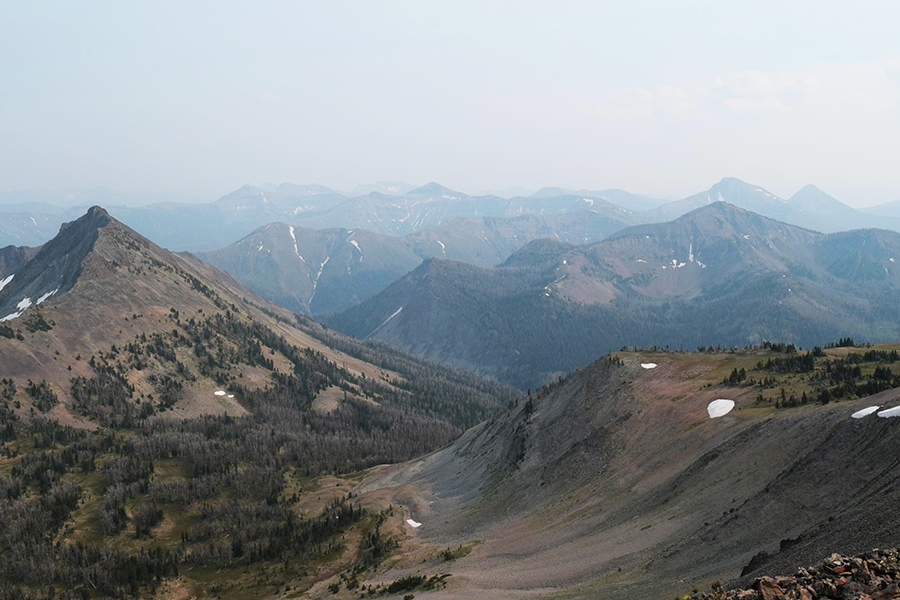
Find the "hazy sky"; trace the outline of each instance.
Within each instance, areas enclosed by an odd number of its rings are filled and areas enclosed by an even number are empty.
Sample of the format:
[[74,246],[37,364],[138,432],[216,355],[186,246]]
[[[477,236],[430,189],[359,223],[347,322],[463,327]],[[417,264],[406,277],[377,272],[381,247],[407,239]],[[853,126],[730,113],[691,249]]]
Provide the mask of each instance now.
[[383,178],[420,183],[435,180],[462,191],[555,185],[595,188],[615,187],[673,198],[705,189],[724,176],[736,176],[786,196],[811,182],[853,206],[900,200],[900,2],[741,2],[563,2],[340,2],[310,2],[6,2],[0,16],[0,190],[105,186],[173,194],[198,193],[214,197],[251,182],[319,183],[343,190]]

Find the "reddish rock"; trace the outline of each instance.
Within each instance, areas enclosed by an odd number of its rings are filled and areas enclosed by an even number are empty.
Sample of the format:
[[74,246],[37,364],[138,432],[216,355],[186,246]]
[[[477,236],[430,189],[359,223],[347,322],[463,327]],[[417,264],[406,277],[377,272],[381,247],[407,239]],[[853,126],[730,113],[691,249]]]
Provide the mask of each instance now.
[[778,600],[779,596],[784,596],[784,591],[775,581],[775,580],[768,577],[762,577],[758,583],[758,588],[763,600]]

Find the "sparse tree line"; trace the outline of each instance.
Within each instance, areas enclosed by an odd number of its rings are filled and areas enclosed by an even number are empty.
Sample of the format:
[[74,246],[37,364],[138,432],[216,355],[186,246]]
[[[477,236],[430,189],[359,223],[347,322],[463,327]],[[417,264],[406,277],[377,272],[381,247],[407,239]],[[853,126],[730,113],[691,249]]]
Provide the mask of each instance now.
[[[185,565],[208,565],[228,568],[260,561],[307,560],[332,555],[340,546],[339,533],[366,515],[346,499],[333,503],[321,515],[305,518],[296,511],[297,494],[284,488],[289,475],[300,477],[354,471],[380,463],[407,460],[447,444],[513,394],[511,389],[450,370],[434,369],[413,358],[391,364],[403,379],[395,381],[356,375],[312,349],[295,347],[274,332],[226,307],[223,313],[188,317],[170,310],[171,331],[136,337],[133,341],[89,357],[92,375],[71,378],[72,409],[101,425],[96,431],[75,430],[34,413],[28,421],[17,421],[9,405],[21,389],[40,412],[59,402],[46,380],[18,386],[11,380],[0,381],[3,453],[17,460],[9,476],[0,477],[0,554],[10,559],[0,562],[0,582],[14,586],[0,589],[0,596],[14,597],[16,588],[40,598],[39,586],[49,583],[92,596],[119,596],[154,587]],[[224,415],[178,420],[159,415],[182,397],[187,383],[208,375],[240,399],[251,415],[240,418]],[[332,386],[347,392],[344,401],[330,413],[310,411],[317,393]],[[155,546],[155,531],[164,520],[177,518],[181,524],[180,543],[163,548]],[[66,533],[65,539],[80,539],[90,531],[107,541],[94,545],[83,542],[57,542],[76,511],[85,530]],[[249,365],[270,371],[269,383],[258,389],[244,384],[241,371]],[[97,473],[103,478],[100,498],[86,506],[88,492],[78,482]],[[153,395],[137,393],[135,373],[145,376],[154,389]],[[113,541],[130,538],[139,542],[140,551],[116,550]],[[387,349],[366,350],[387,357]],[[276,369],[276,359],[289,368]]]

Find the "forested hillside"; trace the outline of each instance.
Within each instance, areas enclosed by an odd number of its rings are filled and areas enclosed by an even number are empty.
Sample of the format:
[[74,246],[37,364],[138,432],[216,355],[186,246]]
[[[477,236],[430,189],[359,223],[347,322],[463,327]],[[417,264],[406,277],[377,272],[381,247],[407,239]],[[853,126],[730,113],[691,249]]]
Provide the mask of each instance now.
[[[243,597],[266,595],[279,585],[311,586],[334,561],[350,560],[358,551],[357,540],[379,520],[347,497],[347,475],[378,464],[407,460],[448,444],[513,396],[511,389],[375,345],[364,346],[268,303],[205,264],[163,251],[95,208],[41,250],[0,293],[0,305],[12,303],[25,293],[36,295],[62,273],[66,286],[0,324],[0,439],[0,538],[2,597],[65,591],[73,597],[143,595],[160,588]],[[334,490],[320,489],[325,475],[338,485]]]

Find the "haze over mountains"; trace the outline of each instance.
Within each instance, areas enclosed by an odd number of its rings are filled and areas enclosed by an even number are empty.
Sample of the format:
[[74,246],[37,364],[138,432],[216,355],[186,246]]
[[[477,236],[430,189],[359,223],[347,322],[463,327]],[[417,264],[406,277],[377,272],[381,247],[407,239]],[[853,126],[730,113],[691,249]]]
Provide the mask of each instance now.
[[222,249],[197,253],[200,257],[227,271],[258,293],[293,310],[315,314],[336,312],[355,305],[376,294],[420,264],[423,259],[440,257],[482,266],[492,266],[500,263],[528,242],[542,238],[551,238],[575,244],[597,241],[629,224],[632,219],[629,213],[598,200],[595,209],[550,215],[531,214],[508,218],[483,217],[457,218],[402,237],[382,235],[363,229],[311,229],[279,223],[265,225],[238,242]]
[[[896,531],[896,419],[849,417],[867,406],[890,409],[900,401],[897,344],[867,348],[838,347],[806,353],[767,338],[809,346],[851,336],[872,341],[900,339],[900,233],[875,228],[824,234],[774,220],[717,200],[667,223],[631,224],[634,212],[572,195],[557,214],[459,218],[400,237],[358,229],[311,229],[274,221],[236,243],[204,256],[236,272],[270,298],[259,297],[230,274],[189,254],[166,251],[95,206],[38,249],[13,246],[0,249],[0,469],[1,578],[31,588],[49,584],[111,597],[164,589],[166,594],[302,594],[314,598],[357,598],[361,588],[480,598],[556,593],[612,599],[673,597],[721,579],[772,573],[837,550],[848,554],[889,543]],[[355,340],[271,302],[319,315]],[[726,397],[735,410],[712,420],[708,403]],[[698,346],[759,344],[744,350],[674,351]],[[613,352],[622,346],[654,346],[674,349]],[[525,396],[495,380],[534,390]],[[445,364],[426,362],[387,344]]]
[[[604,201],[631,212],[630,223],[666,222],[705,204],[720,199],[771,218],[826,233],[856,228],[879,227],[900,231],[900,214],[889,204],[862,210],[854,209],[809,186],[785,201],[757,186],[728,177],[706,191],[669,203],[619,190],[568,190],[546,187],[526,197],[470,196],[433,183],[416,188],[397,182],[383,182],[361,187],[346,195],[318,185],[245,186],[211,203],[185,203],[167,202],[137,205],[134,198],[104,189],[66,194],[64,203],[58,193],[31,191],[4,194],[0,206],[0,245],[36,246],[51,238],[61,223],[74,219],[90,205],[101,203],[117,218],[160,245],[175,250],[212,250],[233,243],[265,224],[279,222],[310,228],[366,229],[376,233],[402,236],[460,217],[510,218],[528,214],[547,216],[575,212],[590,212],[593,202]],[[74,201],[82,208],[68,210]]]
[[722,202],[715,202],[668,223],[633,226],[594,244],[572,248],[543,241],[533,242],[495,269],[437,259],[429,260],[370,300],[325,320],[329,325],[357,337],[379,339],[423,357],[472,370],[522,387],[534,387],[590,362],[596,356],[627,345],[654,345],[692,348],[709,345],[747,345],[773,338],[808,346],[849,335],[878,341],[900,338],[900,308],[894,299],[900,291],[900,234],[883,230],[863,230],[825,235],[777,222]]

